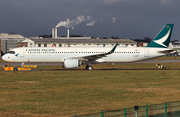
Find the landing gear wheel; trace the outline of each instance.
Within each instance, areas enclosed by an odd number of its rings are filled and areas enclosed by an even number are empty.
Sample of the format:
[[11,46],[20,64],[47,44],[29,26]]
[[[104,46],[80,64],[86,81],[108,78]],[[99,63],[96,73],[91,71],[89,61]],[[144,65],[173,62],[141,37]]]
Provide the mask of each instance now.
[[14,71],[18,71],[18,68],[14,68]]
[[86,69],[89,70],[93,70],[93,67],[91,66],[86,66]]

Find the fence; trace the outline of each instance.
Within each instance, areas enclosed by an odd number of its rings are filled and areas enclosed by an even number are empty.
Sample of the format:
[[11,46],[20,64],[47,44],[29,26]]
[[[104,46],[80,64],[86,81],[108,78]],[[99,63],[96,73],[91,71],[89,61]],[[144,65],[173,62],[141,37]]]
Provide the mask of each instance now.
[[[167,103],[167,102],[161,104],[149,105],[143,106],[139,106],[138,111],[136,111],[134,107],[132,108],[128,108],[116,110],[112,110],[102,111],[98,113],[94,113],[82,115],[76,115],[72,117],[136,117],[134,116],[141,117],[180,117],[180,101],[175,101],[177,102],[171,102]],[[138,113],[137,114],[137,115],[134,114]]]

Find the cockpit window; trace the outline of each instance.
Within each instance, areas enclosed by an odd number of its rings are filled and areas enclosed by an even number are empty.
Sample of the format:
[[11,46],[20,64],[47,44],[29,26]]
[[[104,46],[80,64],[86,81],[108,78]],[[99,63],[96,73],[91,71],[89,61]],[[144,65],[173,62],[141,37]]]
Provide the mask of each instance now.
[[15,54],[15,51],[10,51],[5,54]]

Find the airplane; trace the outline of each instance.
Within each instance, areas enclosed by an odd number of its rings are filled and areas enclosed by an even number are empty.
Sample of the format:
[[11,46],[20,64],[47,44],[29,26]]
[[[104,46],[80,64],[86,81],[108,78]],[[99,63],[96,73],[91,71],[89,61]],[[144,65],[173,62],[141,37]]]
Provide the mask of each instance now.
[[118,47],[118,43],[117,42],[113,48],[105,47],[70,47],[72,48],[66,47],[22,47],[13,49],[2,56],[3,61],[14,62],[59,62],[63,63],[62,67],[67,68],[79,68],[80,66],[85,64],[87,70],[91,70],[94,68],[90,65],[92,64],[105,63],[121,63],[134,62],[146,60],[163,56],[170,53],[175,51],[174,49],[168,48],[173,28],[174,24],[166,24],[153,40],[150,44],[145,47],[130,47],[132,48],[124,47]]

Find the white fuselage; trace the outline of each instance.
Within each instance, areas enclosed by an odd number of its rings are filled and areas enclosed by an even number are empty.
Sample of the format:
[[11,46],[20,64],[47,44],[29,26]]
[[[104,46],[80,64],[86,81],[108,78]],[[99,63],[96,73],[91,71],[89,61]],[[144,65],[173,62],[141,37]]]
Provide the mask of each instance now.
[[[8,53],[3,56],[3,60],[10,62],[64,62],[64,59],[75,57],[80,57],[80,58],[85,56],[101,54],[109,52],[112,48],[106,47],[90,47],[92,48],[86,47],[80,47],[72,48],[65,47],[67,48],[62,47],[58,48],[58,47],[45,48],[39,47],[30,48],[26,47],[21,47],[23,48],[17,48],[10,51],[15,51],[15,54],[8,54]],[[167,48],[157,48],[137,47],[133,48],[123,47],[117,47],[114,53],[107,55],[105,56],[107,57],[103,57],[94,61],[89,61],[92,62],[105,62],[109,63],[118,62],[131,62],[140,61],[153,58],[159,57],[164,55],[166,55],[158,52],[161,51],[170,50]]]

